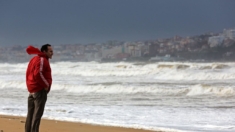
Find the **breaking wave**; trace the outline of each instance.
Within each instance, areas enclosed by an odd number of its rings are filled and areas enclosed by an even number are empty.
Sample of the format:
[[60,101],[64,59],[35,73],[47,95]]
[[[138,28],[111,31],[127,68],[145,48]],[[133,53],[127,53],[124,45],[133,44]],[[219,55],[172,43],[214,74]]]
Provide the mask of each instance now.
[[[235,64],[231,63],[185,63],[167,62],[139,64],[122,62],[117,63],[77,62],[59,62],[55,63],[51,63],[53,78],[53,90],[65,90],[66,92],[85,93],[124,93],[131,94],[146,93],[153,94],[174,95],[178,96],[179,95],[192,96],[209,94],[227,96],[234,95],[234,89],[233,80],[235,80]],[[26,88],[25,79],[25,74],[27,63],[11,64],[3,63],[5,64],[0,64],[0,89],[5,88]],[[216,85],[212,83],[221,83],[221,85]],[[222,83],[230,82],[226,84],[222,84]]]

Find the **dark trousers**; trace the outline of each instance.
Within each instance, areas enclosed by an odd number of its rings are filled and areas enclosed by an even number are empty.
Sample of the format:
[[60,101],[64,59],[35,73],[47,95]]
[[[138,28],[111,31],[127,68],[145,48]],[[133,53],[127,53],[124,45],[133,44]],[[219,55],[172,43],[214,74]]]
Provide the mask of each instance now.
[[39,132],[39,128],[42,115],[43,115],[44,109],[47,99],[47,92],[44,90],[42,90],[38,92],[33,94],[29,94],[28,99],[28,111],[26,121],[25,128],[25,132]]

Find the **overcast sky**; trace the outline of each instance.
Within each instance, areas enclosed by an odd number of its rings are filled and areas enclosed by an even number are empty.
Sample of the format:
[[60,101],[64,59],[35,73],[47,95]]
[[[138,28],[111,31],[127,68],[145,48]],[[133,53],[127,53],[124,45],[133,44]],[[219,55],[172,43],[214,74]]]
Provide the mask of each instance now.
[[219,32],[226,28],[235,28],[235,0],[0,0],[0,45],[15,45],[42,44],[49,43],[53,45],[62,44],[75,44],[80,43],[84,44],[91,43],[106,42],[110,40],[128,41],[147,40],[154,40],[158,38],[169,38],[176,35],[183,36],[191,36],[201,34],[207,32]]

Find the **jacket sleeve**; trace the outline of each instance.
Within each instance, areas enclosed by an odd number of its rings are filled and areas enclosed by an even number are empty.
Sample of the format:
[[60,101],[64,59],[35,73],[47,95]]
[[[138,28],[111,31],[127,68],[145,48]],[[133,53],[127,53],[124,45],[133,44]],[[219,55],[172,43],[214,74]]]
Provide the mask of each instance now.
[[50,87],[50,85],[48,81],[46,80],[45,75],[44,73],[47,65],[45,59],[42,57],[40,57],[40,61],[37,62],[34,72],[34,77],[35,75],[36,79],[38,82],[43,88]]

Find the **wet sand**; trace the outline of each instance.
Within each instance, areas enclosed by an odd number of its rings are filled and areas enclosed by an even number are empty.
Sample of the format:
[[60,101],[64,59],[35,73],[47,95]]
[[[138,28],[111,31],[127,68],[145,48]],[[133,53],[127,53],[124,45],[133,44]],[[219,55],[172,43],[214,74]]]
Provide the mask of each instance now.
[[[152,131],[139,129],[135,129],[118,127],[104,126],[87,124],[74,122],[69,122],[52,120],[42,119],[40,127],[40,132],[154,132]],[[25,117],[12,116],[0,115],[0,132],[24,132],[25,121]]]

